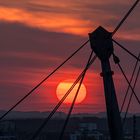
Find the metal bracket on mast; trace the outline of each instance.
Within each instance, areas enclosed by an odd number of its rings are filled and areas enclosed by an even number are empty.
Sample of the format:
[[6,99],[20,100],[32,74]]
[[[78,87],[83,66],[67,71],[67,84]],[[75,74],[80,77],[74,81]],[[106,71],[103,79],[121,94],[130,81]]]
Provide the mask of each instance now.
[[112,33],[107,31],[103,27],[99,26],[95,31],[89,34],[90,44],[91,44],[91,48],[95,53],[98,57],[100,59],[102,68],[102,72],[101,76],[103,77],[104,87],[106,103],[107,112],[108,122],[110,134],[111,140],[122,140],[123,138],[123,133],[121,119],[117,100],[116,95],[114,84],[112,76],[113,72],[111,70],[110,64],[109,60],[111,55],[112,55],[114,50],[113,49],[112,37]]

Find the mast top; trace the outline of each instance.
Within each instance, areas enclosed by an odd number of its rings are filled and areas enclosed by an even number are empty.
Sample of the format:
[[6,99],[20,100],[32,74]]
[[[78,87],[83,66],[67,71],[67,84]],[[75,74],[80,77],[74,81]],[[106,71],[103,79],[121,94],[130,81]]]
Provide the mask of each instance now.
[[102,59],[102,61],[107,59],[110,58],[110,57],[113,52],[113,48],[112,37],[112,33],[107,31],[107,30],[100,26],[97,29],[91,33],[89,33],[89,37],[91,46],[91,48],[99,58],[101,61]]

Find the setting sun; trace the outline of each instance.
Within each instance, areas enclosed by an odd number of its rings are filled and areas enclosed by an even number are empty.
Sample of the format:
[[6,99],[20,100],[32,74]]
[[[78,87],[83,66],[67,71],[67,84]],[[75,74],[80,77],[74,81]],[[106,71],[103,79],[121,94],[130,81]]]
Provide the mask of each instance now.
[[[58,87],[57,85],[56,94],[58,99],[61,100],[61,99],[69,89],[72,85],[74,83],[72,82],[69,80],[70,81],[66,81],[59,83]],[[80,103],[85,99],[86,95],[86,88],[84,84],[82,84],[80,90],[79,89],[79,94],[78,95],[75,103],[77,104]],[[64,102],[65,103],[70,104],[68,103],[72,103],[73,100],[79,85],[80,84],[76,84],[75,88],[73,89]]]

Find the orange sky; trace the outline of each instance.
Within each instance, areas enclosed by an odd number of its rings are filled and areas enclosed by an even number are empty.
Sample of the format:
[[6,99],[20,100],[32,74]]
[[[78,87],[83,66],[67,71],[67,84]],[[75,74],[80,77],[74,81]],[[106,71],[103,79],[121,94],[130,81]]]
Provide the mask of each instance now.
[[[128,2],[121,1],[117,1],[118,6],[116,8],[114,7],[116,3],[115,1],[108,0],[104,3],[103,0],[99,0],[98,2],[94,2],[90,0],[83,2],[69,0],[67,1],[61,0],[58,2],[55,0],[47,0],[35,1],[37,0],[31,1],[33,0],[25,1],[7,0],[3,2],[2,0],[0,2],[0,19],[1,21],[12,22],[17,22],[33,27],[38,28],[49,31],[59,32],[70,33],[78,35],[86,36],[88,32],[90,32],[101,24],[105,26],[111,31],[115,26],[117,23],[115,25],[111,24],[115,21],[119,21],[121,17],[130,6],[133,2],[130,0],[126,1]],[[132,39],[138,40],[140,39],[139,30],[135,30],[135,28],[134,28],[130,30],[126,32],[127,31],[122,31],[120,36],[119,37],[127,39]],[[133,15],[132,16],[130,22],[130,23],[137,22]],[[127,8],[125,11],[125,9],[121,9],[123,6]],[[111,21],[110,24],[106,23],[107,21]],[[118,11],[118,10],[120,6],[121,11]],[[137,7],[136,12],[137,14],[138,9]],[[131,36],[129,35],[131,30]],[[113,9],[110,8],[115,8],[113,12]],[[119,13],[117,14],[115,16],[115,13]],[[133,32],[133,37],[132,35]],[[107,10],[108,7],[108,11]]]
[[[0,109],[7,109],[41,80],[57,66],[79,46],[88,38],[88,33],[94,31],[100,24],[110,31],[112,31],[133,2],[132,0],[123,1],[107,0],[106,1],[100,0],[96,1],[90,0],[85,1],[73,0],[62,0],[58,1],[54,0],[27,0],[29,1],[21,0],[20,1],[14,0],[0,0],[0,29],[1,27],[0,40],[1,44],[0,51],[1,63],[2,67],[0,71],[1,74],[0,87],[2,93],[0,99],[3,100],[11,99],[10,101],[0,103]],[[90,50],[90,47],[88,43],[85,50],[83,50],[69,62],[57,73],[39,88],[30,98],[17,108],[17,110],[41,110],[39,111],[50,110],[58,101],[56,94],[56,88],[60,81],[76,78],[77,76],[82,70],[88,58]],[[76,105],[76,112],[97,112],[105,110],[105,105],[103,91],[102,79],[99,75],[101,71],[100,67],[100,63],[98,60],[92,67],[85,78],[84,83],[87,89],[87,96],[82,105]],[[115,37],[131,51],[137,55],[139,51],[140,35],[140,21],[135,18],[139,16],[139,5],[138,5],[127,21],[121,28]],[[119,101],[121,105],[122,98],[121,94],[124,94],[127,85],[114,64],[112,65],[113,69],[116,73],[114,77],[115,78],[117,93]],[[122,58],[122,62],[129,77],[132,72],[132,67],[136,60],[134,60],[118,48],[114,51]],[[140,111],[137,104],[132,104],[131,111],[136,112]],[[66,105],[61,109],[64,109],[68,106]],[[139,91],[138,86],[135,91]],[[123,81],[123,84],[122,84],[118,81]]]

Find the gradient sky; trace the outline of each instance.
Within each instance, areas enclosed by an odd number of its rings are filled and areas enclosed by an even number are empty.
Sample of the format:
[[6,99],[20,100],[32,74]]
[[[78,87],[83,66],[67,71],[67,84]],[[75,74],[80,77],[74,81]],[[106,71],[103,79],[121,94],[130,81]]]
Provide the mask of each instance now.
[[[126,1],[118,0],[97,0],[99,1],[87,0],[83,1],[79,0],[23,0],[18,1],[16,0],[0,0],[0,66],[1,64],[0,73],[0,109],[7,109],[22,97],[56,67],[85,41],[88,39],[88,33],[96,29],[100,24],[110,31],[112,31],[121,19],[122,17],[134,2],[133,0],[124,0]],[[62,81],[70,79],[75,79],[84,67],[90,52],[89,43],[84,49],[79,52],[76,56],[55,74],[50,78],[24,102],[20,106],[16,108],[16,110],[33,111],[47,111],[52,109],[52,107],[59,101],[56,97],[56,86]],[[81,103],[83,104],[76,105],[74,112],[86,112],[90,113],[95,112],[105,111],[105,105],[103,88],[102,79],[99,75],[101,71],[99,59],[97,60],[88,72],[85,78],[84,83],[87,89],[87,98]],[[117,40],[137,56],[140,51],[140,29],[139,10],[140,6],[139,4],[118,32],[114,37]],[[115,72],[114,79],[115,80],[117,96],[120,104],[127,88],[127,84],[124,79],[119,70],[111,59],[112,68]],[[131,74],[136,60],[134,59],[118,47],[115,47],[115,52],[119,57],[126,73],[129,78]],[[139,106],[134,97],[130,108],[130,112],[140,112]],[[139,87],[140,79],[135,90],[139,97],[140,85]],[[60,111],[66,111],[67,105],[63,105]]]

